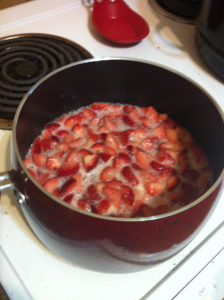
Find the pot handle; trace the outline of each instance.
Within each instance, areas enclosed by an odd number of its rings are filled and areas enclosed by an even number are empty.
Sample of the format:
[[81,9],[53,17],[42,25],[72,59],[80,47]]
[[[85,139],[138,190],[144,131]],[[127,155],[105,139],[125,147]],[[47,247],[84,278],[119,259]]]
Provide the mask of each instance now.
[[10,170],[9,172],[0,172],[0,195],[2,191],[3,192],[4,192],[15,189],[15,185],[14,184],[11,180],[10,174]]

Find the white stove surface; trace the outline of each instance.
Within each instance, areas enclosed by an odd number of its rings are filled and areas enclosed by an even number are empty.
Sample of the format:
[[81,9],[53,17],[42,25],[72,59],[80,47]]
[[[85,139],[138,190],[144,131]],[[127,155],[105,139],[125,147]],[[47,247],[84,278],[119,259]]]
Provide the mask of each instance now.
[[[12,193],[2,195],[0,203],[0,281],[11,300],[23,300],[33,299],[38,300],[60,299],[77,300],[96,299],[104,300],[125,299],[132,300],[149,299],[206,300],[211,299],[220,300],[224,295],[216,283],[217,278],[223,279],[222,272],[224,265],[224,223],[224,195],[221,195],[218,205],[210,219],[200,233],[187,247],[174,257],[164,262],[136,272],[119,274],[102,273],[89,270],[69,264],[52,254],[35,236],[26,222],[15,198]],[[131,0],[125,1],[129,6],[143,16],[150,25],[150,34],[139,44],[129,47],[120,47],[107,42],[95,32],[90,20],[90,11],[78,0],[34,0],[25,4],[0,11],[0,37],[24,33],[46,33],[61,36],[74,41],[84,47],[95,57],[115,56],[136,58],[158,63],[178,71],[196,82],[212,95],[223,110],[224,108],[224,84],[216,78],[204,64],[198,54],[194,41],[194,26],[178,23],[157,14],[146,0]],[[0,172],[10,169],[9,149],[11,132],[0,130]]]

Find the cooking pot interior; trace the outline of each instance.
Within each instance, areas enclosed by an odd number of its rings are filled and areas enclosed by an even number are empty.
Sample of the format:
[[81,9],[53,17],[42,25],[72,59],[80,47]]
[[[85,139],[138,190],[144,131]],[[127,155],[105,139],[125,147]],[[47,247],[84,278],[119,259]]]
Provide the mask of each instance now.
[[107,60],[91,60],[67,66],[52,74],[40,82],[26,97],[26,101],[22,104],[17,113],[15,126],[17,143],[20,154],[23,159],[34,140],[40,133],[46,124],[64,114],[95,102],[106,102],[128,104],[140,106],[153,106],[161,113],[166,113],[172,118],[190,131],[195,139],[205,150],[215,171],[214,180],[218,178],[223,169],[224,161],[224,128],[222,115],[211,100],[210,97],[199,88],[184,78],[170,71],[157,66],[142,62],[129,60],[117,59],[111,59]]

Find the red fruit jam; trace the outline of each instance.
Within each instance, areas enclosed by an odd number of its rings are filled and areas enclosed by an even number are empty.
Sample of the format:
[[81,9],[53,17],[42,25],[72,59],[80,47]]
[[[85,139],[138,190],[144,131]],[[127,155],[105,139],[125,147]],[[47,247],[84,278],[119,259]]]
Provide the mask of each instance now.
[[202,148],[194,142],[190,133],[185,129],[177,124],[165,114],[160,114],[152,107],[141,108],[133,106],[103,103],[95,103],[90,106],[68,114],[53,122],[46,125],[42,133],[34,142],[25,158],[24,163],[32,175],[46,190],[65,202],[83,210],[103,215],[122,217],[147,217],[172,211],[189,204],[205,192],[211,184],[213,170],[209,166],[208,159]]

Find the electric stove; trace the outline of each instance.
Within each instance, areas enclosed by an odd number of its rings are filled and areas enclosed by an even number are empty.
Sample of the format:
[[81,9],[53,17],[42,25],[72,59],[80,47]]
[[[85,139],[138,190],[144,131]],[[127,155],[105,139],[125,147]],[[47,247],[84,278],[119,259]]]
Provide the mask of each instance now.
[[[140,268],[132,272],[126,272],[124,262],[120,272],[110,272],[105,268],[105,272],[97,272],[90,269],[67,263],[49,251],[36,237],[31,231],[12,192],[2,195],[0,203],[0,281],[10,300],[14,300],[77,299],[81,300],[90,299],[122,299],[134,300],[175,299],[179,300],[192,299],[210,299],[219,300],[224,297],[224,287],[222,283],[224,279],[224,193],[220,194],[219,202],[212,216],[198,235],[188,246],[175,256],[164,262],[145,268]],[[91,6],[85,4],[79,0],[35,0],[6,9],[0,10],[0,41],[7,37],[48,35],[77,44],[94,57],[130,57],[158,63],[183,74],[203,88],[212,95],[223,111],[224,108],[224,84],[209,70],[200,57],[195,44],[195,27],[191,24],[177,21],[162,14],[148,0],[129,0],[127,4],[147,21],[150,27],[150,33],[144,40],[139,43],[128,46],[117,46],[106,40],[97,33],[91,23]],[[10,129],[0,129],[0,172],[10,170],[10,139],[11,133]],[[22,74],[23,79],[33,80],[38,73],[35,67],[38,63],[35,59],[31,61],[31,73]],[[17,71],[21,76],[21,71],[18,66]],[[21,95],[26,91],[20,90]],[[13,74],[13,79],[17,79]]]

